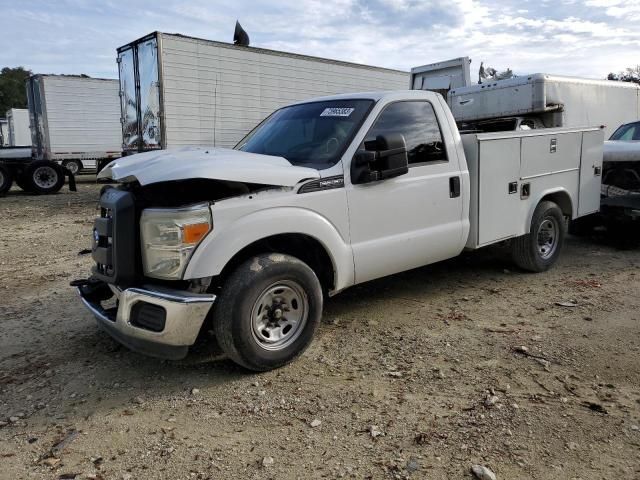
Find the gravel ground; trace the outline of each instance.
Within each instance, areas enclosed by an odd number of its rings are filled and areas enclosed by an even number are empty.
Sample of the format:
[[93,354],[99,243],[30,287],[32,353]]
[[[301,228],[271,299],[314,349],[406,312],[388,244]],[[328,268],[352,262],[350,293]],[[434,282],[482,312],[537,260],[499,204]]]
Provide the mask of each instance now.
[[471,465],[484,465],[502,479],[640,479],[640,255],[637,250],[618,250],[601,240],[570,237],[559,265],[550,272],[535,275],[516,272],[500,247],[467,254],[456,259],[355,287],[327,301],[322,325],[312,346],[300,359],[283,369],[262,374],[247,373],[221,357],[210,342],[197,345],[183,362],[165,362],[133,354],[99,331],[67,283],[87,275],[92,261],[76,253],[88,247],[99,188],[88,177],[80,180],[79,191],[35,198],[13,189],[0,205],[0,479],[209,479],[382,478],[455,479],[472,478]]

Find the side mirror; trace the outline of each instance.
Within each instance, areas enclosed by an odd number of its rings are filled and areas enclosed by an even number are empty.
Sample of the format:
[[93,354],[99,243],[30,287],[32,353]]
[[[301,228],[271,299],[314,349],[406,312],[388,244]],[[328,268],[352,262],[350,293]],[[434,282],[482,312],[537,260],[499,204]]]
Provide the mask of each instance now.
[[361,150],[357,151],[352,160],[351,167],[351,179],[353,184],[361,184],[394,177],[408,173],[408,158],[405,140],[403,134],[395,133],[396,134],[382,135],[377,136],[376,140],[365,142],[365,150]]
[[351,180],[352,184],[360,184],[367,183],[378,180],[377,171],[373,170],[376,157],[376,152],[367,150],[358,150],[353,157],[351,164]]

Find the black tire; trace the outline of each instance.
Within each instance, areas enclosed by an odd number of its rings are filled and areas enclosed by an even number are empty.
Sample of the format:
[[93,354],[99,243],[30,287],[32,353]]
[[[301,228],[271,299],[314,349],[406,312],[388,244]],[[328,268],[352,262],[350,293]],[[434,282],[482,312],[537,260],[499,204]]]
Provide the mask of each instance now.
[[[308,347],[321,320],[323,301],[322,289],[319,281],[313,270],[295,257],[281,254],[267,254],[254,257],[242,264],[228,277],[216,302],[213,317],[214,331],[220,347],[234,362],[252,371],[266,371],[278,368],[292,361]],[[286,330],[290,320],[297,316],[307,319]],[[252,317],[258,317],[261,312],[265,326],[257,326]],[[283,341],[288,334],[290,343],[277,345],[277,341]],[[271,298],[271,305],[264,306],[263,298]],[[280,302],[278,298],[290,298],[289,304]],[[281,333],[283,340],[276,340]]]
[[21,171],[15,178],[15,182],[19,188],[26,192],[29,192],[29,187],[25,171]]
[[[525,270],[533,272],[542,272],[547,270],[555,264],[561,252],[566,234],[566,228],[563,213],[556,203],[548,201],[541,201],[535,209],[532,219],[529,233],[512,240],[512,256],[516,265]],[[550,225],[553,225],[554,230],[552,233]],[[549,241],[554,242],[549,245]]]
[[51,194],[60,190],[64,184],[65,172],[61,166],[54,162],[43,160],[39,160],[30,163],[25,170],[25,177],[26,185],[29,191],[36,194]]
[[79,160],[66,160],[62,162],[62,166],[72,173],[74,175],[78,175],[81,171],[83,169],[83,165],[81,161]]
[[13,174],[11,170],[5,166],[0,164],[0,195],[3,195],[10,190],[11,186],[13,182]]

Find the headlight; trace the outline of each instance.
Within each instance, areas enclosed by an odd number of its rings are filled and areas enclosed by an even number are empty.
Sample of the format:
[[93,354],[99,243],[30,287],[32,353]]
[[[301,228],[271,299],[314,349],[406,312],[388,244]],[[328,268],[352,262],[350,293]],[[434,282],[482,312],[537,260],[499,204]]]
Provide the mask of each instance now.
[[150,277],[162,279],[181,279],[187,264],[193,252],[199,243],[212,228],[212,223],[209,204],[200,204],[191,207],[176,209],[146,209],[142,212],[140,224],[141,231],[142,261],[145,274]]

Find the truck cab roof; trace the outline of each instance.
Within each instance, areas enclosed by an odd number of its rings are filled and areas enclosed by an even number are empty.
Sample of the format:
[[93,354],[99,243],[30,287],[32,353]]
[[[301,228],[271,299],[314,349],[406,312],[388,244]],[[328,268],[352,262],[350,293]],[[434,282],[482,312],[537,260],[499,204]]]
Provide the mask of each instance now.
[[435,99],[439,94],[434,92],[418,90],[394,90],[390,91],[357,92],[318,97],[309,99],[291,104],[296,105],[324,101],[354,99],[367,99],[377,101],[384,99],[389,101],[400,100],[420,99],[431,100]]

